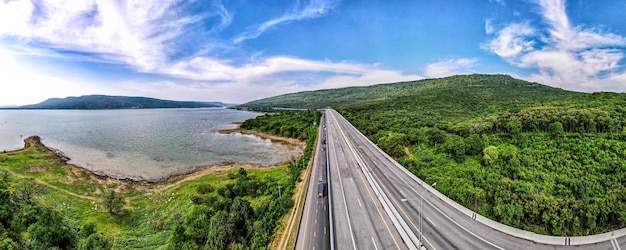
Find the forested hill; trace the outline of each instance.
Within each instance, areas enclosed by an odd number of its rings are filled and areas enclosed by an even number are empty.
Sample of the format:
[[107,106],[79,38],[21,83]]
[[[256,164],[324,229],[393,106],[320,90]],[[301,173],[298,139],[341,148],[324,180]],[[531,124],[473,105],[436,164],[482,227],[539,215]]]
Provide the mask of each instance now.
[[110,96],[102,95],[87,95],[87,96],[60,98],[52,98],[40,103],[36,104],[17,107],[19,109],[138,109],[161,108],[190,108],[213,107],[219,107],[224,106],[224,104],[215,102],[201,102],[179,101],[164,100],[152,98],[142,97]]
[[316,108],[331,107],[335,108],[346,105],[367,103],[375,105],[382,104],[391,104],[397,100],[403,102],[410,100],[419,100],[425,103],[435,102],[463,101],[470,105],[487,105],[503,103],[516,105],[520,104],[524,105],[540,103],[578,96],[582,94],[550,87],[513,78],[507,75],[476,75],[461,75],[442,78],[374,85],[363,87],[352,87],[294,93],[253,101],[239,106],[255,109],[260,109],[272,107],[285,108]]
[[572,92],[515,79],[505,75],[465,75],[435,79],[290,94],[248,103],[241,106],[260,109],[269,107],[306,108],[334,107],[371,140],[410,171],[428,183],[438,182],[436,189],[458,202],[478,213],[508,225],[542,234],[573,236],[596,234],[626,227],[626,121],[626,94],[610,93],[586,93]]

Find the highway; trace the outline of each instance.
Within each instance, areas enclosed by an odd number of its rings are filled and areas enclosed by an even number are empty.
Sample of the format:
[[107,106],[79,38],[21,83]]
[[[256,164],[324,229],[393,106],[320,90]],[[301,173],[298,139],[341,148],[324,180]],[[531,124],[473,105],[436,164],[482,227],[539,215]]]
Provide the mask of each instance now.
[[330,187],[332,210],[334,220],[333,224],[335,236],[336,249],[407,249],[401,238],[399,233],[392,224],[392,220],[384,210],[375,193],[361,170],[358,156],[347,140],[339,119],[331,112],[326,112],[327,145],[330,177]]
[[317,190],[318,186],[318,181],[322,181],[328,183],[327,175],[326,150],[324,141],[326,140],[324,129],[325,125],[325,116],[322,116],[318,137],[314,160],[311,171],[311,178],[307,190],[303,212],[296,243],[296,249],[306,250],[310,249],[315,250],[325,250],[330,249],[331,236],[329,220],[329,205],[328,194],[319,199]]
[[[334,110],[329,109],[324,112],[328,166],[330,180],[331,210],[333,219],[331,223],[334,233],[332,245],[335,249],[413,249],[421,242],[415,238],[422,235],[424,249],[612,249],[617,250],[626,249],[626,237],[614,238],[597,243],[574,246],[577,237],[552,237],[560,241],[553,244],[544,244],[503,233],[486,225],[484,217],[452,206],[442,195],[407,171],[370,141]],[[419,222],[422,209],[423,210],[422,231],[420,231]],[[312,244],[300,249],[312,249],[317,246]],[[422,197],[424,202],[421,210]]]

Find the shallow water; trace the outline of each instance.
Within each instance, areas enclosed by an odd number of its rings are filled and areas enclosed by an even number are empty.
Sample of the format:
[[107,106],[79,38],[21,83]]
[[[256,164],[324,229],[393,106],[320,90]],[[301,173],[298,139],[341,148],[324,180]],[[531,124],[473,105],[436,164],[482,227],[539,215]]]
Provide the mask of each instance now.
[[60,150],[71,158],[70,163],[80,166],[102,175],[107,175],[117,178],[129,178],[138,180],[159,181],[171,175],[191,172],[201,167],[218,165],[230,162],[249,163],[266,166],[286,161],[303,152],[300,148],[251,135],[234,134],[220,134],[218,130],[234,128],[233,122],[241,121],[258,116],[257,113],[218,108],[204,108],[202,109],[149,109],[127,110],[0,110],[0,150],[10,150],[22,148],[24,138],[33,135],[39,135],[46,146]]

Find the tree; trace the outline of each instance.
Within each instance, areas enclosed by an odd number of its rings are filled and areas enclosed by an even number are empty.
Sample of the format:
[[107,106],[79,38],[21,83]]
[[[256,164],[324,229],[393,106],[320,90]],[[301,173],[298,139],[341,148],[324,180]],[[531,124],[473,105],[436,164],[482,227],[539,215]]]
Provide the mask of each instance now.
[[427,131],[427,134],[431,143],[436,146],[437,145],[440,143],[444,142],[446,139],[446,135],[445,131],[443,131],[437,128],[432,128]]
[[254,212],[248,201],[244,199],[237,195],[233,201],[232,205],[230,210],[232,214],[232,221],[234,225],[234,230],[237,232],[238,236],[246,237],[247,231],[247,226],[246,222],[253,218]]
[[564,136],[565,135],[564,130],[562,123],[561,123],[557,121],[550,124],[549,129],[549,131],[552,137],[555,138],[559,138]]
[[494,146],[487,146],[483,151],[483,159],[486,164],[489,165],[493,164],[498,158],[498,149]]
[[113,245],[110,239],[109,239],[105,236],[101,234],[95,233],[93,233],[79,243],[78,249],[83,250],[106,250],[110,249],[114,246]]
[[466,150],[468,154],[473,155],[479,155],[484,148],[484,144],[479,134],[474,133],[465,139]]
[[38,215],[35,223],[30,225],[27,230],[32,248],[37,249],[50,249],[56,247],[62,249],[70,249],[74,248],[77,240],[76,236],[72,229],[66,223],[61,215],[57,212],[48,208],[40,207]]
[[233,226],[232,221],[228,213],[224,211],[219,211],[211,217],[210,221],[210,225],[208,235],[208,239],[206,243],[205,248],[210,249],[227,249],[233,239]]
[[101,234],[97,233],[95,224],[91,222],[83,225],[82,229],[80,231],[80,237],[81,239],[78,245],[78,249],[83,250],[103,250],[112,248],[112,241],[107,237]]
[[108,208],[110,213],[113,214],[120,214],[125,204],[124,198],[121,196],[117,195],[117,193],[113,189],[106,198],[105,197],[104,206]]
[[397,158],[401,157],[405,155],[404,149],[403,147],[406,142],[407,138],[405,134],[394,132],[388,132],[383,136],[378,139],[378,143],[379,147],[392,156]]
[[29,179],[24,179],[18,182],[18,184],[14,186],[14,192],[15,198],[24,203],[28,204],[32,204],[35,197],[46,193],[44,186],[38,183],[32,178],[27,178]]
[[447,140],[445,141],[444,146],[445,150],[450,154],[452,155],[456,162],[461,163],[464,159],[466,150],[466,146],[464,141],[463,138],[457,135],[449,135]]

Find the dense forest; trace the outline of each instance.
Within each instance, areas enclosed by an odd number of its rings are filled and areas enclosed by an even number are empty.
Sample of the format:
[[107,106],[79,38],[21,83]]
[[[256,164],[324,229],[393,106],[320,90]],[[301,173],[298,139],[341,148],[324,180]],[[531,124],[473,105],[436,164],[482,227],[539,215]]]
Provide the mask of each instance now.
[[409,170],[428,182],[438,181],[437,189],[456,201],[485,216],[515,227],[550,235],[590,235],[626,227],[626,95],[613,93],[581,93],[562,90],[501,75],[466,75],[443,78],[345,89],[297,93],[245,104],[251,107],[301,107],[294,100],[307,100],[306,107],[334,107],[362,132]]
[[[248,174],[246,170],[242,168],[237,173],[230,176],[235,181],[217,189],[208,184],[199,186],[196,194],[192,199],[194,204],[188,213],[184,216],[182,224],[176,225],[169,240],[169,249],[264,249],[271,241],[279,221],[294,206],[292,198],[296,182],[300,182],[300,174],[311,158],[314,144],[317,137],[317,129],[316,124],[319,120],[321,114],[316,111],[287,111],[278,113],[267,114],[244,122],[240,127],[247,130],[254,130],[275,135],[295,138],[308,142],[304,154],[299,160],[294,160],[288,164],[287,171],[289,177],[285,180],[269,178],[261,178]],[[257,197],[267,197],[256,204],[250,203]]]

